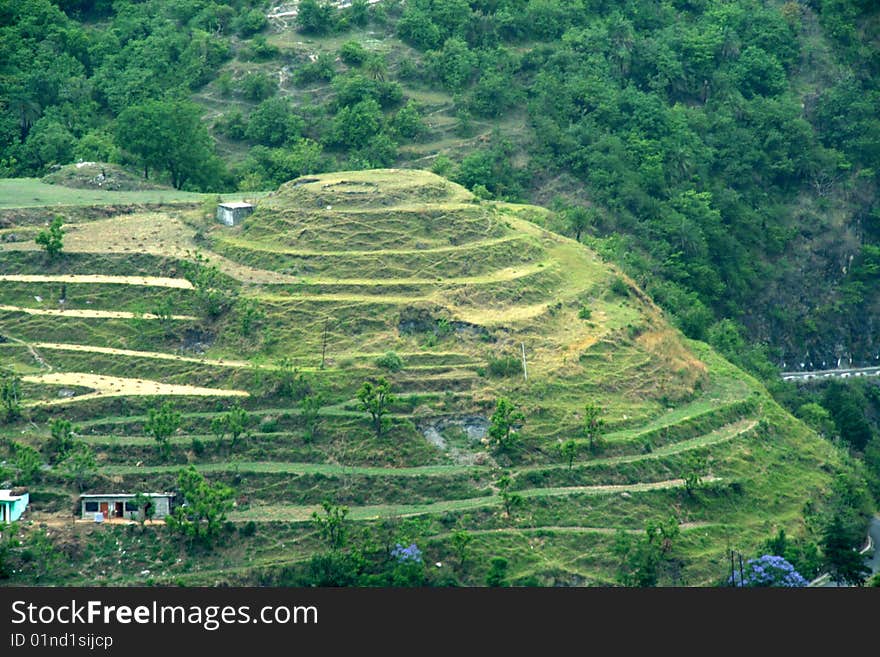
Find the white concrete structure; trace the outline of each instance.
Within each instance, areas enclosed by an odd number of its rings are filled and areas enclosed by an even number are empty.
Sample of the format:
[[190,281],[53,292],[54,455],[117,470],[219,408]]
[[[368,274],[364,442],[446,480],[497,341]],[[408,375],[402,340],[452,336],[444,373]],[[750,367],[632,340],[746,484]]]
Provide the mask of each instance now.
[[217,221],[227,226],[235,226],[241,224],[244,219],[254,211],[255,205],[244,202],[226,202],[218,204],[217,210]]

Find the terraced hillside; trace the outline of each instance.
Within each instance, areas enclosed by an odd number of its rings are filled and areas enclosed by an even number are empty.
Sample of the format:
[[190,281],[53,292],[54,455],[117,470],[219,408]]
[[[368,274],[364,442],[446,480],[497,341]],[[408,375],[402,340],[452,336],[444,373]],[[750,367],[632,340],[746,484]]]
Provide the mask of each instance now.
[[[833,448],[779,408],[759,385],[702,344],[685,340],[633,283],[582,245],[541,228],[549,213],[541,208],[480,201],[462,188],[425,171],[380,170],[327,174],[291,181],[259,201],[256,212],[234,229],[215,224],[204,209],[178,208],[82,220],[67,226],[62,256],[51,259],[31,240],[4,241],[16,226],[0,230],[0,359],[20,376],[25,419],[0,428],[6,439],[46,452],[52,419],[66,418],[98,456],[98,471],[80,483],[90,492],[173,490],[179,470],[187,465],[236,489],[236,504],[219,547],[195,554],[160,530],[74,523],[70,513],[78,491],[58,466],[43,467],[35,477],[30,518],[56,538],[70,558],[43,581],[129,583],[288,583],[323,545],[311,517],[324,501],[348,507],[349,536],[377,545],[416,542],[441,580],[483,585],[493,556],[509,560],[508,581],[543,584],[611,584],[620,560],[613,547],[622,535],[641,536],[647,524],[674,521],[677,568],[667,583],[712,584],[724,577],[728,546],[745,552],[781,528],[797,536],[803,503],[826,490],[840,462]],[[386,378],[394,395],[385,430],[376,431],[357,401],[362,384]],[[164,455],[145,429],[148,413],[170,400],[183,415]],[[503,398],[523,413],[506,447],[491,441],[490,419]],[[253,422],[235,441],[214,421],[239,404]],[[597,445],[584,434],[585,405],[598,405],[606,427]],[[467,559],[455,548],[463,532],[470,536]]]

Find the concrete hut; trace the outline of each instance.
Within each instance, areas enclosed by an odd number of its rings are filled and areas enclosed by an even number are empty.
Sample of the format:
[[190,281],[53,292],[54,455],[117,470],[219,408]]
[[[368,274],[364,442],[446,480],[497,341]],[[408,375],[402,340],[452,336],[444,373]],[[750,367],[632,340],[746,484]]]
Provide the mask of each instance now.
[[[80,496],[81,508],[81,518],[85,520],[108,520],[117,519],[138,520],[140,511],[134,502],[135,494],[119,493],[109,493],[107,494],[84,494]],[[174,493],[146,493],[153,511],[152,518],[158,520],[170,514]]]
[[217,221],[227,226],[235,226],[241,224],[245,218],[253,212],[255,207],[253,204],[242,202],[225,202],[218,204],[217,210]]
[[0,492],[0,525],[8,524],[16,521],[21,517],[29,502],[29,494],[23,489],[2,489]]

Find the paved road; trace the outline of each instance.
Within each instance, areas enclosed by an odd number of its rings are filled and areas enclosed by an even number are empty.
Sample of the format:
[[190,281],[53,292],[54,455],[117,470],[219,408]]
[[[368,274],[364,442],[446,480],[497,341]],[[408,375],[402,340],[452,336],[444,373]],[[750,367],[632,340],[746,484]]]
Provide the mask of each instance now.
[[839,378],[862,377],[880,376],[880,366],[873,367],[851,368],[841,368],[826,370],[803,371],[797,372],[781,372],[782,380],[791,381],[799,381],[818,380],[832,378]]

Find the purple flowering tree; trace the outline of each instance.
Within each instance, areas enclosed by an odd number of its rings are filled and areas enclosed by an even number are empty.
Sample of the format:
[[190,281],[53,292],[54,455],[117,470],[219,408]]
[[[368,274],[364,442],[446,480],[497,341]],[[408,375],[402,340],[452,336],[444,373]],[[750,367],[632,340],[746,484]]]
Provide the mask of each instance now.
[[807,580],[798,573],[792,564],[782,557],[774,555],[763,555],[755,559],[751,559],[747,562],[742,575],[737,571],[729,582],[730,585],[740,587],[804,587],[808,585]]
[[391,556],[400,564],[422,564],[422,553],[415,543],[412,543],[408,546],[404,546],[400,543],[397,543],[391,551]]

